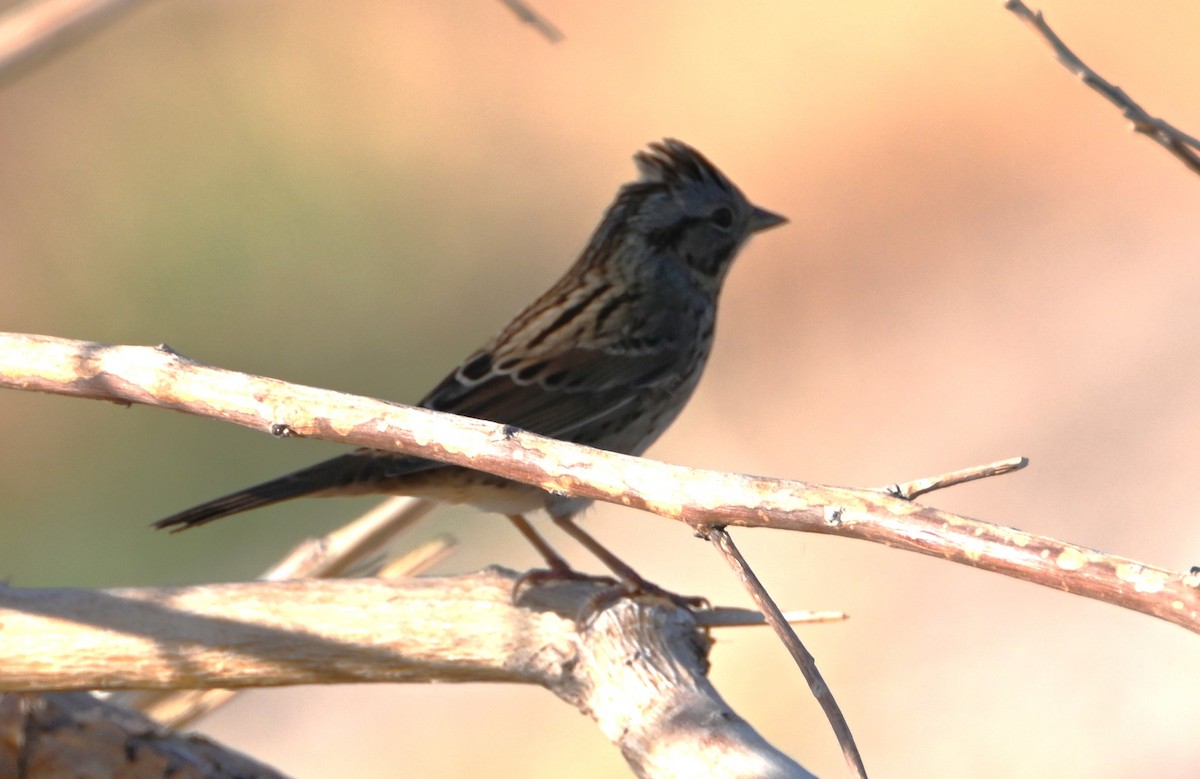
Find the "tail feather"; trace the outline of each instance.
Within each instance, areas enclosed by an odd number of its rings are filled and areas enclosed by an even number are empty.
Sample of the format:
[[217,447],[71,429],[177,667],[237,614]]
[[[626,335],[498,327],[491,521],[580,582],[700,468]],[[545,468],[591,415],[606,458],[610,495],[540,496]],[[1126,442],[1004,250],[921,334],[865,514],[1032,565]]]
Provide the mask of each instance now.
[[287,477],[282,477],[198,505],[155,522],[152,526],[157,529],[169,529],[173,532],[178,532],[228,516],[310,494],[315,490],[311,486]]
[[385,482],[413,472],[440,466],[435,462],[360,449],[355,452],[318,463],[312,466],[195,506],[153,523],[153,527],[178,532],[228,516],[300,497],[321,494],[359,494],[387,492]]

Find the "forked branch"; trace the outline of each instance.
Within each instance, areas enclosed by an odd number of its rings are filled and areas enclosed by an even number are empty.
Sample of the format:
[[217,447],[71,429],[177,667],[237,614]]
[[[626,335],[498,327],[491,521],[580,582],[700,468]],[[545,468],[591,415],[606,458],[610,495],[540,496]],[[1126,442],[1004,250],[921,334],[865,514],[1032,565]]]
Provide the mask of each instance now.
[[516,573],[492,569],[472,575],[437,579],[303,580],[120,590],[0,590],[0,621],[5,627],[4,662],[0,664],[0,691],[105,688],[257,687],[290,684],[373,682],[515,682],[541,685],[594,719],[639,776],[748,776],[810,777],[806,770],[770,745],[725,703],[706,677],[709,642],[693,614],[657,597],[622,598],[596,611],[594,604],[607,585],[581,581],[522,586],[515,602]]

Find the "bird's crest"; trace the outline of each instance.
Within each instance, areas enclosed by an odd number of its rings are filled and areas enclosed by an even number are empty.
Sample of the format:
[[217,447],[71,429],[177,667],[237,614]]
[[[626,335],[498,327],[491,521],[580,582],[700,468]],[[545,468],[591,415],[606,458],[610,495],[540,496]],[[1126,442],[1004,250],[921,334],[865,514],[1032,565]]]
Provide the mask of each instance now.
[[644,183],[661,183],[671,187],[677,187],[687,182],[702,184],[714,184],[728,191],[732,189],[732,185],[718,169],[698,151],[680,141],[668,138],[660,142],[651,143],[648,150],[636,152],[634,159],[641,175],[639,182]]

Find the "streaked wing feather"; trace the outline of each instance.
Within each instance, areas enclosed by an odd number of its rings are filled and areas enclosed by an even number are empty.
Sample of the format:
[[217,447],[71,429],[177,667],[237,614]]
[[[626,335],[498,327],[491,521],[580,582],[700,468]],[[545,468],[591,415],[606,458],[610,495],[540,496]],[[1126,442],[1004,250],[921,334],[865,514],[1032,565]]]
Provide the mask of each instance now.
[[[662,380],[663,376],[671,373],[678,355],[666,350],[629,355],[616,355],[577,347],[548,359],[530,359],[503,371],[493,369],[480,379],[473,381],[463,379],[462,370],[448,377],[420,403],[423,407],[511,425],[548,437],[571,441],[580,430],[619,412],[636,399],[639,390]],[[535,375],[520,380],[523,368],[540,365]]]

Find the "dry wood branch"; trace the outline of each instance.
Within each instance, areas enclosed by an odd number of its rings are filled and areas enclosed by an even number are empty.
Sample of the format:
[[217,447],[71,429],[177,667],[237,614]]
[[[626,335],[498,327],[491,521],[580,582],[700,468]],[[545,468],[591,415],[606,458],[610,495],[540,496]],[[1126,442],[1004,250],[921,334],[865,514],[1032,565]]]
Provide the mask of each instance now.
[[873,491],[686,468],[564,443],[495,424],[208,367],[183,358],[169,350],[130,346],[113,346],[34,335],[0,334],[0,386],[171,408],[282,435],[298,435],[407,453],[470,467],[555,491],[631,506],[689,523],[702,533],[708,527],[734,525],[821,533],[860,539],[941,558],[1136,610],[1200,632],[1200,594],[1197,577],[917,504]]
[[4,658],[0,665],[0,691],[98,688],[256,687],[289,684],[367,682],[502,681],[540,684],[593,718],[640,776],[810,775],[769,745],[724,703],[705,677],[708,640],[689,612],[656,598],[620,599],[581,622],[576,619],[605,587],[587,581],[524,586],[516,604],[511,600],[518,574],[491,568],[475,575],[440,579],[257,582],[196,587],[94,591],[0,589],[0,623],[5,626]]
[[1048,25],[1040,11],[1034,12],[1019,0],[1007,0],[1004,6],[1039,35],[1050,46],[1059,62],[1086,85],[1122,110],[1124,116],[1131,121],[1133,130],[1149,137],[1169,151],[1195,173],[1200,174],[1200,141],[1159,118],[1152,116],[1119,87],[1106,80],[1080,60]]

